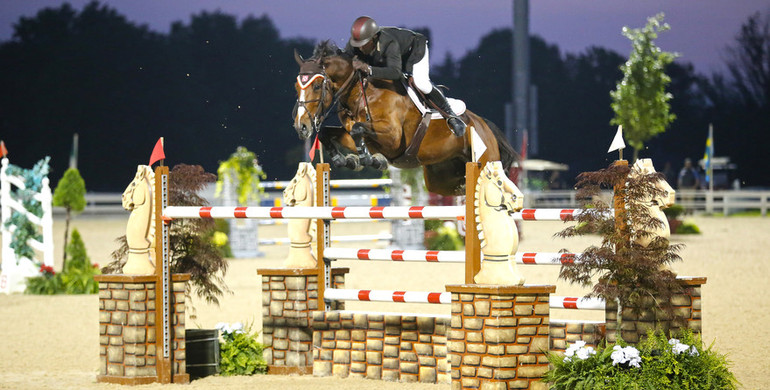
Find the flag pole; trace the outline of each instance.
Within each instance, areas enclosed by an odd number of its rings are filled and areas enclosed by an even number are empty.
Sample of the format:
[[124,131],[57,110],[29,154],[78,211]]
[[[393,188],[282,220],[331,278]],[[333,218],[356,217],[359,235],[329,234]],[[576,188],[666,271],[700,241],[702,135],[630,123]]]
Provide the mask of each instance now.
[[710,144],[708,148],[709,157],[709,164],[707,173],[709,178],[709,191],[713,194],[714,186],[714,176],[713,172],[714,156],[714,150],[713,129],[713,125],[711,122],[709,125],[709,138]]

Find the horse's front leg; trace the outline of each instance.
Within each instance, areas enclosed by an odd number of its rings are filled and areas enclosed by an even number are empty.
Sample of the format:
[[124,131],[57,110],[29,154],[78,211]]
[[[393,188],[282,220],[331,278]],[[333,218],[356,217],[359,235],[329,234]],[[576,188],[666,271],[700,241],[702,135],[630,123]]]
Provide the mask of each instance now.
[[329,153],[332,165],[336,168],[345,168],[353,170],[360,170],[364,167],[360,163],[357,155],[353,151],[357,148],[350,134],[346,132],[344,128],[333,126],[325,126],[321,132],[320,137],[322,144],[326,146],[326,149]]
[[375,132],[371,129],[370,125],[360,122],[355,122],[352,127],[350,134],[355,142],[359,160],[363,166],[370,166],[381,171],[387,169],[388,165],[387,159],[383,155],[379,153],[372,155],[367,146],[365,140],[366,137],[372,137],[376,138]]

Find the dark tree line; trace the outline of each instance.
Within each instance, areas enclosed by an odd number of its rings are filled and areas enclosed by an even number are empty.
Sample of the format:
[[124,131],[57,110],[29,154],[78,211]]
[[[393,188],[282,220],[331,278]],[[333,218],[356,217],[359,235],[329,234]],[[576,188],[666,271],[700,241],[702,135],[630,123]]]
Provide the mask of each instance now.
[[[166,137],[168,163],[202,164],[210,173],[239,145],[256,152],[269,178],[289,178],[302,158],[302,146],[291,126],[291,110],[296,98],[293,86],[297,70],[293,57],[294,48],[307,57],[312,51],[313,41],[302,39],[283,39],[267,15],[238,20],[232,15],[204,12],[192,16],[189,21],[173,23],[168,34],[160,34],[131,22],[112,8],[94,1],[78,11],[67,5],[41,10],[36,16],[18,20],[12,40],[0,44],[0,138],[5,140],[13,163],[28,167],[47,154],[52,157],[53,182],[65,171],[73,133],[80,133],[79,168],[91,191],[120,191],[140,163],[144,163],[159,135]],[[758,167],[764,164],[762,149],[770,142],[770,48],[769,17],[756,14],[743,25],[727,60],[730,75],[701,76],[688,64],[674,63],[666,70],[671,77],[672,110],[678,117],[666,133],[648,142],[649,149],[639,155],[654,158],[660,171],[667,160],[677,169],[684,157],[701,158],[709,122],[715,125],[717,155],[728,155],[739,164],[739,176],[750,185],[769,185],[770,177]],[[573,174],[596,169],[616,157],[605,153],[614,131],[609,122],[612,116],[609,93],[622,76],[619,69],[626,57],[613,51],[595,46],[580,54],[564,54],[555,46],[534,35],[531,39],[532,83],[538,86],[540,157],[570,164]],[[464,99],[470,108],[503,127],[504,121],[503,104],[510,100],[511,73],[511,29],[490,31],[475,49],[458,59],[448,56],[432,73],[435,82],[450,86],[450,95]]]

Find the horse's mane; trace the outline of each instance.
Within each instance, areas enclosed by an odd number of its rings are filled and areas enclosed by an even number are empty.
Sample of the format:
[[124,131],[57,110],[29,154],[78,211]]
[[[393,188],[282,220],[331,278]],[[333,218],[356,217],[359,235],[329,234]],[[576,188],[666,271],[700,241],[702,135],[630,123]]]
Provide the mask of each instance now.
[[353,56],[351,54],[341,49],[331,40],[324,40],[319,42],[314,49],[313,54],[311,58],[313,60],[330,56],[339,56],[349,58]]

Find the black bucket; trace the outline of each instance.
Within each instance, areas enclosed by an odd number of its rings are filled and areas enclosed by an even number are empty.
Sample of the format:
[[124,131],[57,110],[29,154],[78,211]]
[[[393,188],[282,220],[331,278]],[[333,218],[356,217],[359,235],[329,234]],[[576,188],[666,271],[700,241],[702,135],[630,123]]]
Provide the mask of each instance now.
[[186,329],[186,362],[187,372],[192,379],[196,379],[219,373],[220,354],[219,333],[218,329]]

